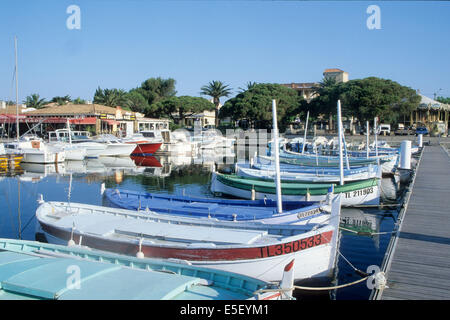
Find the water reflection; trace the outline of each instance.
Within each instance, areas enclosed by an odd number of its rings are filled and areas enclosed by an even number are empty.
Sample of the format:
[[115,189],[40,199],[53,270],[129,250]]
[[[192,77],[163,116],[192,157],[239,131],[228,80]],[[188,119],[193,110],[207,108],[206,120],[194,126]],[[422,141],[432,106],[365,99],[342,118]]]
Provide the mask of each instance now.
[[[122,158],[112,157],[103,157],[81,161],[67,161],[63,163],[44,165],[23,163],[13,171],[0,171],[0,202],[4,205],[0,213],[0,237],[13,238],[21,237],[28,240],[35,240],[35,213],[39,194],[43,194],[44,200],[53,201],[69,201],[99,205],[103,205],[103,198],[100,193],[100,184],[105,183],[107,188],[119,187],[137,191],[155,192],[202,197],[212,197],[209,188],[211,170],[234,166],[225,164],[234,162],[234,155],[213,153],[205,151],[192,157],[188,155]],[[394,220],[390,217],[391,213],[378,208],[368,209],[358,209],[346,208],[341,211],[341,226],[351,231],[342,231],[340,247],[342,254],[361,270],[365,270],[368,265],[380,264],[390,238],[389,232],[393,227]],[[401,194],[401,187],[396,176],[382,179],[381,184],[383,202],[397,202]],[[367,299],[369,293],[367,287],[362,286],[340,290],[337,295],[337,299]],[[343,261],[339,261],[338,274],[338,283],[345,283],[356,280],[353,270]]]

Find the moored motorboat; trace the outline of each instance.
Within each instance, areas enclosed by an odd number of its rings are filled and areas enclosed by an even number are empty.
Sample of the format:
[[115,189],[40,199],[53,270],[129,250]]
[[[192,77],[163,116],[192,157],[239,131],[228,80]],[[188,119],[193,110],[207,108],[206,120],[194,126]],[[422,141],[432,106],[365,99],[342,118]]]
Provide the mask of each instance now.
[[40,138],[33,136],[23,136],[19,141],[11,142],[5,144],[5,148],[8,153],[16,153],[23,154],[22,162],[27,163],[39,163],[43,164],[65,162],[65,152],[61,149],[51,146],[47,144]]
[[131,144],[135,144],[135,147],[131,154],[134,156],[148,156],[152,155],[157,152],[163,143],[162,137],[156,137],[155,132],[152,131],[148,132],[135,133],[129,137],[123,138],[120,140],[125,143]]
[[340,197],[334,197],[331,206],[339,209],[332,210],[338,214],[329,217],[326,222],[301,225],[269,224],[253,222],[220,221],[212,218],[190,218],[159,214],[149,211],[135,211],[75,203],[47,202],[42,201],[36,212],[37,221],[48,242],[66,244],[71,240],[75,243],[97,249],[129,255],[173,259],[194,266],[209,267],[229,272],[234,272],[257,278],[264,281],[281,281],[285,264],[295,259],[295,264],[302,267],[294,269],[293,278],[297,280],[332,277],[337,249],[340,207]]
[[102,134],[93,139],[95,141],[106,145],[106,148],[98,155],[101,156],[113,157],[115,156],[122,157],[126,157],[130,156],[137,146],[137,144],[133,143],[125,143],[120,140],[114,136],[110,134]]
[[6,239],[0,239],[0,300],[34,299],[39,300],[178,300],[247,300],[292,299],[292,282],[289,281],[291,269],[296,268],[294,263],[288,264],[283,275],[285,281],[279,284],[273,284],[238,274],[206,268],[202,268],[160,259],[138,258],[98,251],[76,245],[66,246],[30,241]]

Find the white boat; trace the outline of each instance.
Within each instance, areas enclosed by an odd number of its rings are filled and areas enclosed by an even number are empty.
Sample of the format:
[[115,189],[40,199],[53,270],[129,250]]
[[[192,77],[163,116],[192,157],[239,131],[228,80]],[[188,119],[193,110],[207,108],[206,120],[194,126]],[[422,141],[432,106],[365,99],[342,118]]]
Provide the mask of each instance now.
[[126,157],[130,156],[135,149],[137,144],[133,143],[129,143],[121,142],[118,138],[113,135],[109,134],[103,134],[96,137],[92,140],[106,145],[106,149],[101,152],[98,156],[107,156],[112,157],[110,156]]
[[5,148],[10,152],[16,153],[23,154],[23,163],[38,163],[43,164],[65,162],[65,154],[64,150],[57,148],[47,144],[40,138],[33,136],[24,136],[18,141],[12,142],[5,144]]
[[233,147],[235,143],[235,139],[232,139],[227,137],[223,137],[220,131],[216,130],[207,130],[205,131],[200,131],[200,133],[195,132],[193,136],[191,136],[191,141],[197,143],[199,149],[204,150],[221,151],[225,149],[228,149]]
[[134,144],[136,145],[136,148],[132,151],[132,155],[136,155],[147,156],[153,155],[160,148],[164,141],[159,131],[153,130],[155,131],[142,131],[139,133],[135,133],[128,137],[122,138],[121,141],[125,143]]
[[[72,135],[71,134],[72,144],[73,145],[86,149],[86,158],[98,158],[106,149],[108,145],[101,143],[93,141],[90,137],[90,133],[85,131],[71,131]],[[66,130],[65,128],[60,130]]]
[[66,155],[66,160],[75,161],[80,161],[86,158],[87,154],[86,148],[81,145],[77,144],[72,144],[72,138],[70,129],[57,129],[57,130],[49,132],[48,137],[49,144],[53,146],[61,149],[65,151]]
[[267,281],[280,281],[286,264],[295,259],[296,268],[293,276],[295,280],[328,279],[332,276],[335,265],[339,230],[340,196],[332,199],[333,215],[325,222],[299,225],[271,224],[252,222],[219,221],[212,218],[191,218],[159,214],[149,211],[135,211],[75,203],[45,202],[41,199],[36,215],[40,228],[39,232],[43,233],[49,243],[61,244],[74,243],[92,248],[135,256],[172,259],[189,265],[207,267],[238,273]]

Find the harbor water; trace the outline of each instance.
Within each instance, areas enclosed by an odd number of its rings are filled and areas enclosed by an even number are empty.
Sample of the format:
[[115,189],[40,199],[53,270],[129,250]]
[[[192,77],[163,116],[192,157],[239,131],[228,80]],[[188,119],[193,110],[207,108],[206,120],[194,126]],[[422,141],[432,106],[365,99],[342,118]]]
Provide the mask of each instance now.
[[[76,162],[65,162],[60,164],[42,165],[22,163],[20,168],[12,172],[2,171],[0,177],[0,238],[36,240],[36,224],[35,213],[38,206],[37,199],[42,195],[45,201],[66,201],[102,205],[104,200],[101,194],[101,184],[105,183],[106,188],[117,188],[158,193],[204,197],[213,197],[209,188],[214,162],[202,163],[190,157],[177,157],[157,156],[144,159],[118,158],[110,158],[104,157]],[[395,207],[384,206],[371,208],[343,208],[341,214],[340,256],[337,263],[335,284],[343,284],[355,281],[362,278],[353,270],[356,268],[365,272],[369,266],[380,266],[391,236],[397,214]],[[297,293],[297,299],[307,299],[311,298],[345,300],[367,300],[371,292],[367,283],[363,282],[356,285],[337,290],[331,293],[325,292],[312,295],[306,292]],[[393,177],[382,178],[382,202],[391,204],[400,203],[403,191],[400,182]]]

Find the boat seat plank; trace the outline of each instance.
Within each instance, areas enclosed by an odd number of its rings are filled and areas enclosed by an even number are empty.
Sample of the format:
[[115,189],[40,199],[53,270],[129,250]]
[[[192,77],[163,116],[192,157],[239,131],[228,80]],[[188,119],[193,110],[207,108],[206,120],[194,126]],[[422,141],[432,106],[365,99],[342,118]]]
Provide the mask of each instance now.
[[60,219],[57,223],[58,227],[71,228],[74,224],[76,229],[90,234],[99,235],[108,235],[114,233],[134,234],[138,237],[155,238],[187,242],[191,241],[198,242],[249,244],[262,237],[267,236],[268,232],[264,230],[231,229],[225,228],[213,228],[206,226],[196,226],[172,224],[160,222],[149,221],[141,219],[125,218],[108,214],[93,213],[74,216],[67,216]]

